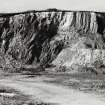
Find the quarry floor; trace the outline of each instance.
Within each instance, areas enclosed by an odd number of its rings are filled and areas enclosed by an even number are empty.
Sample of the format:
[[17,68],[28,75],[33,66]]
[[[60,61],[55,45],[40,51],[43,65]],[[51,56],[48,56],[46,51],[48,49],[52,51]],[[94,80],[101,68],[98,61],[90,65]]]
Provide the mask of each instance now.
[[[78,74],[79,75],[75,74],[58,74],[54,73],[56,74],[52,74],[30,75],[19,75],[21,74],[15,75],[15,74],[11,76],[10,75],[2,78],[0,80],[0,84],[1,86],[5,86],[11,88],[12,88],[21,92],[26,95],[30,96],[33,100],[35,99],[40,100],[44,102],[51,103],[51,105],[105,105],[104,88],[102,89],[98,87],[103,86],[104,86],[104,82],[102,76],[98,76],[98,79],[97,76],[91,76],[91,80],[89,76],[87,80],[87,76],[83,75],[82,76]],[[96,85],[92,85],[89,83],[92,83]],[[101,84],[99,84],[100,83],[101,81]],[[98,80],[98,83],[97,82]]]

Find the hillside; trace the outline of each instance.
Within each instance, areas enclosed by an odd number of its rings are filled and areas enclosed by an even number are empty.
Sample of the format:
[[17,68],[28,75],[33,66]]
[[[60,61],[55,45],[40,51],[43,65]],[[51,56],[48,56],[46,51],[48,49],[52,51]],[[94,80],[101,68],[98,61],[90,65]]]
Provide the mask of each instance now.
[[1,14],[0,17],[0,67],[6,67],[4,66],[11,68],[16,67],[20,67],[20,65],[37,65],[37,64],[43,67],[48,67],[46,66],[51,65],[60,66],[60,65],[68,67],[75,67],[81,65],[89,65],[93,64],[98,61],[103,63],[104,65],[105,59],[105,50],[104,52],[105,45],[104,47],[105,41],[105,13],[96,12],[88,11],[62,11],[54,9],[49,9],[45,11],[33,11],[17,13],[7,14]]

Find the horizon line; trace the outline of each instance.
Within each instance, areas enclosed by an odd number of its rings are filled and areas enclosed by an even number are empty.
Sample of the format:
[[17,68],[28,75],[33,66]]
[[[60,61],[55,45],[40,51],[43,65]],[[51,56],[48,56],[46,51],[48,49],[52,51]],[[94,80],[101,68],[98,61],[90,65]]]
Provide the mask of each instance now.
[[46,9],[35,9],[25,10],[21,10],[20,12],[20,10],[9,12],[0,12],[0,16],[2,14],[6,15],[4,14],[19,14],[23,13],[36,12],[88,12],[101,13],[105,13],[105,11],[97,10],[84,10],[74,9],[76,10],[69,9],[65,10],[67,9],[61,9],[53,8],[50,8]]

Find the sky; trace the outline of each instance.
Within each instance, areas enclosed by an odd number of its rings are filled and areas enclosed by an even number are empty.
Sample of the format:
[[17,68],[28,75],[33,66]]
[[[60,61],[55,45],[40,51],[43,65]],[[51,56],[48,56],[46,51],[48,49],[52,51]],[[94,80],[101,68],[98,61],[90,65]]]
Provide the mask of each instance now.
[[97,11],[104,11],[105,13],[105,0],[0,0],[0,12],[16,12],[20,11],[35,10],[40,10],[50,8],[54,8],[68,10],[86,10],[90,11],[88,10]]

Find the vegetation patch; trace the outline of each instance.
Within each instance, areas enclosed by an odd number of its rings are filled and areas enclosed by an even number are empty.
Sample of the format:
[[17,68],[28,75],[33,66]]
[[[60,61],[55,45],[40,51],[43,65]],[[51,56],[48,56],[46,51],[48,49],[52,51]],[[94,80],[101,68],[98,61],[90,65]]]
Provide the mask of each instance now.
[[[53,104],[45,103],[44,103],[38,100],[33,100],[29,98],[31,97],[22,94],[19,92],[13,89],[7,88],[9,87],[4,87],[0,86],[0,105],[51,105]],[[15,94],[11,96],[10,94]]]

